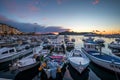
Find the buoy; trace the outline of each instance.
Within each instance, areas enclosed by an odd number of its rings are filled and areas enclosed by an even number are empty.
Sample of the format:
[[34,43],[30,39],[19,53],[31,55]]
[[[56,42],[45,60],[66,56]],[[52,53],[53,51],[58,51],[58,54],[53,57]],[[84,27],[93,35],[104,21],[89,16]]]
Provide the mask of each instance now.
[[40,71],[44,68],[41,66],[37,69]]

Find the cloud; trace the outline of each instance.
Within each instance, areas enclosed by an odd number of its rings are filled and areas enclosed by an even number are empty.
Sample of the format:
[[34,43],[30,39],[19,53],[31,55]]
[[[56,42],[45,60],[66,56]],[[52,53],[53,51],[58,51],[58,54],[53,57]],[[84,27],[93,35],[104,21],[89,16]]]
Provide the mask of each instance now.
[[32,5],[30,6],[29,7],[30,10],[35,12],[39,11],[39,8],[35,7],[37,6]]
[[7,24],[16,28],[24,32],[34,32],[35,28],[36,30],[36,32],[44,33],[53,32],[59,32],[66,31],[69,29],[64,29],[63,27],[57,26],[46,26],[40,25],[36,23],[23,23],[17,22],[7,18],[4,16],[0,15],[0,23],[2,23]]
[[99,0],[94,0],[93,4],[95,5],[99,3],[101,1]]
[[[26,12],[26,13],[31,13],[31,14],[36,12],[39,12],[40,11],[40,8],[37,2],[38,2],[38,0],[35,1],[32,1],[32,0],[31,1],[23,1],[23,2],[20,2],[19,0],[17,1],[17,0],[8,0],[6,1],[5,0],[1,2],[1,5],[2,5],[3,9],[4,9],[9,12],[10,14],[13,14],[17,16],[24,14]],[[19,14],[20,11],[23,11],[23,13]],[[19,14],[19,15],[18,14]]]
[[10,19],[8,19],[4,16],[0,15],[0,21],[8,21]]
[[16,22],[12,20],[5,17],[6,16],[0,15],[0,23],[3,22]]
[[57,3],[60,4],[62,3],[62,0],[57,0]]
[[101,32],[99,30],[95,30],[97,32]]

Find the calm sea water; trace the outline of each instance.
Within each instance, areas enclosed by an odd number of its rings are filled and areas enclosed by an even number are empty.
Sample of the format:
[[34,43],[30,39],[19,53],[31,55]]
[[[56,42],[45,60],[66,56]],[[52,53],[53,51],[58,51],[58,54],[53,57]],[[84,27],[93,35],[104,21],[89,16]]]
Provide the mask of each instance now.
[[[82,73],[84,74],[79,74],[78,72],[69,65],[68,66],[67,70],[69,70],[65,73],[65,77],[64,80],[120,80],[119,76],[115,73],[114,72],[112,73],[96,65],[92,63],[91,62],[87,70]],[[94,39],[99,39],[100,38],[105,40],[105,47],[102,48],[102,52],[107,53],[105,54],[110,54],[111,52],[112,51],[108,48],[108,44],[116,39],[112,38],[108,38],[100,37],[94,37]],[[83,45],[82,39],[86,37],[83,36],[68,36],[72,39],[73,37],[76,41],[75,44],[75,48],[80,49],[81,49],[81,48]]]

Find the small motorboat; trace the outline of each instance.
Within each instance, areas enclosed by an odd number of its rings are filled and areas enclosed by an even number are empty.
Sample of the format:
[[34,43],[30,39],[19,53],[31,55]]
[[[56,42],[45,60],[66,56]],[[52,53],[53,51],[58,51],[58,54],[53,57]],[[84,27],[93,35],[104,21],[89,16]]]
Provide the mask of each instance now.
[[100,50],[96,47],[99,45],[94,42],[94,41],[92,42],[84,42],[84,47],[81,48],[81,51],[87,55],[91,61],[99,66],[104,68],[110,71],[117,72],[115,73],[120,73],[120,58],[110,55],[109,55],[105,53],[104,54],[100,48]]
[[3,70],[8,68],[9,67],[9,63],[10,64],[15,60],[23,57],[29,55],[33,52],[32,48],[27,44],[23,45],[22,45],[15,47],[4,47],[0,49],[0,63],[1,67],[0,65],[0,70]]
[[75,50],[72,50],[69,54],[69,55],[68,59],[73,68],[75,68],[80,74],[86,69],[89,64],[90,60],[88,59],[86,55],[79,50],[73,49]]
[[[12,64],[11,64],[9,68],[9,72],[12,72],[10,74],[14,75],[14,79],[17,80],[29,79],[33,76],[36,76],[34,75],[39,73],[38,69],[40,65],[40,60],[38,60],[39,56],[36,54],[31,54],[33,55],[29,55],[28,57],[23,58],[19,60],[18,60]],[[33,74],[33,70],[34,72],[36,74]]]
[[48,80],[51,76],[52,79],[56,79],[57,75],[57,73],[61,73],[61,69],[63,68],[64,64],[64,59],[63,61],[64,57],[63,56],[59,56],[55,55],[56,56],[50,56],[45,58],[45,60],[41,65],[39,68],[40,72],[42,70],[44,70],[47,75]]
[[102,39],[98,39],[94,41],[99,44],[103,44],[105,41]]
[[10,65],[9,66],[9,70],[3,71],[1,71],[0,76],[2,78],[4,78],[14,80],[26,80],[24,79],[30,80],[31,79],[39,73],[38,69],[40,65],[40,61],[36,61],[38,60],[34,58],[32,58],[32,55],[31,57],[27,58],[29,57],[25,58],[21,59],[22,60],[17,60],[17,61]]
[[95,39],[91,37],[86,37],[88,38],[83,38],[82,41],[86,42],[90,41],[88,42],[91,42]]
[[73,50],[75,46],[75,43],[70,41],[71,42],[67,42],[66,45],[66,50],[69,51]]
[[75,39],[73,38],[70,40],[73,42],[75,42]]
[[120,51],[120,42],[111,42],[112,43],[108,44],[108,47],[114,49],[119,49]]

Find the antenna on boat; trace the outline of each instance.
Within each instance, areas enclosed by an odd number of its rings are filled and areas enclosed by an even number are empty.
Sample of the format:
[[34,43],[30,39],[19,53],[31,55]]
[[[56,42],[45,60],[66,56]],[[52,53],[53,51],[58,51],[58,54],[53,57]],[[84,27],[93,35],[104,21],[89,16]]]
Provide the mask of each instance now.
[[117,72],[115,71],[115,61],[112,59],[111,61],[113,65],[113,69],[114,69],[113,71],[115,72],[116,80],[120,80],[119,79],[117,75]]

